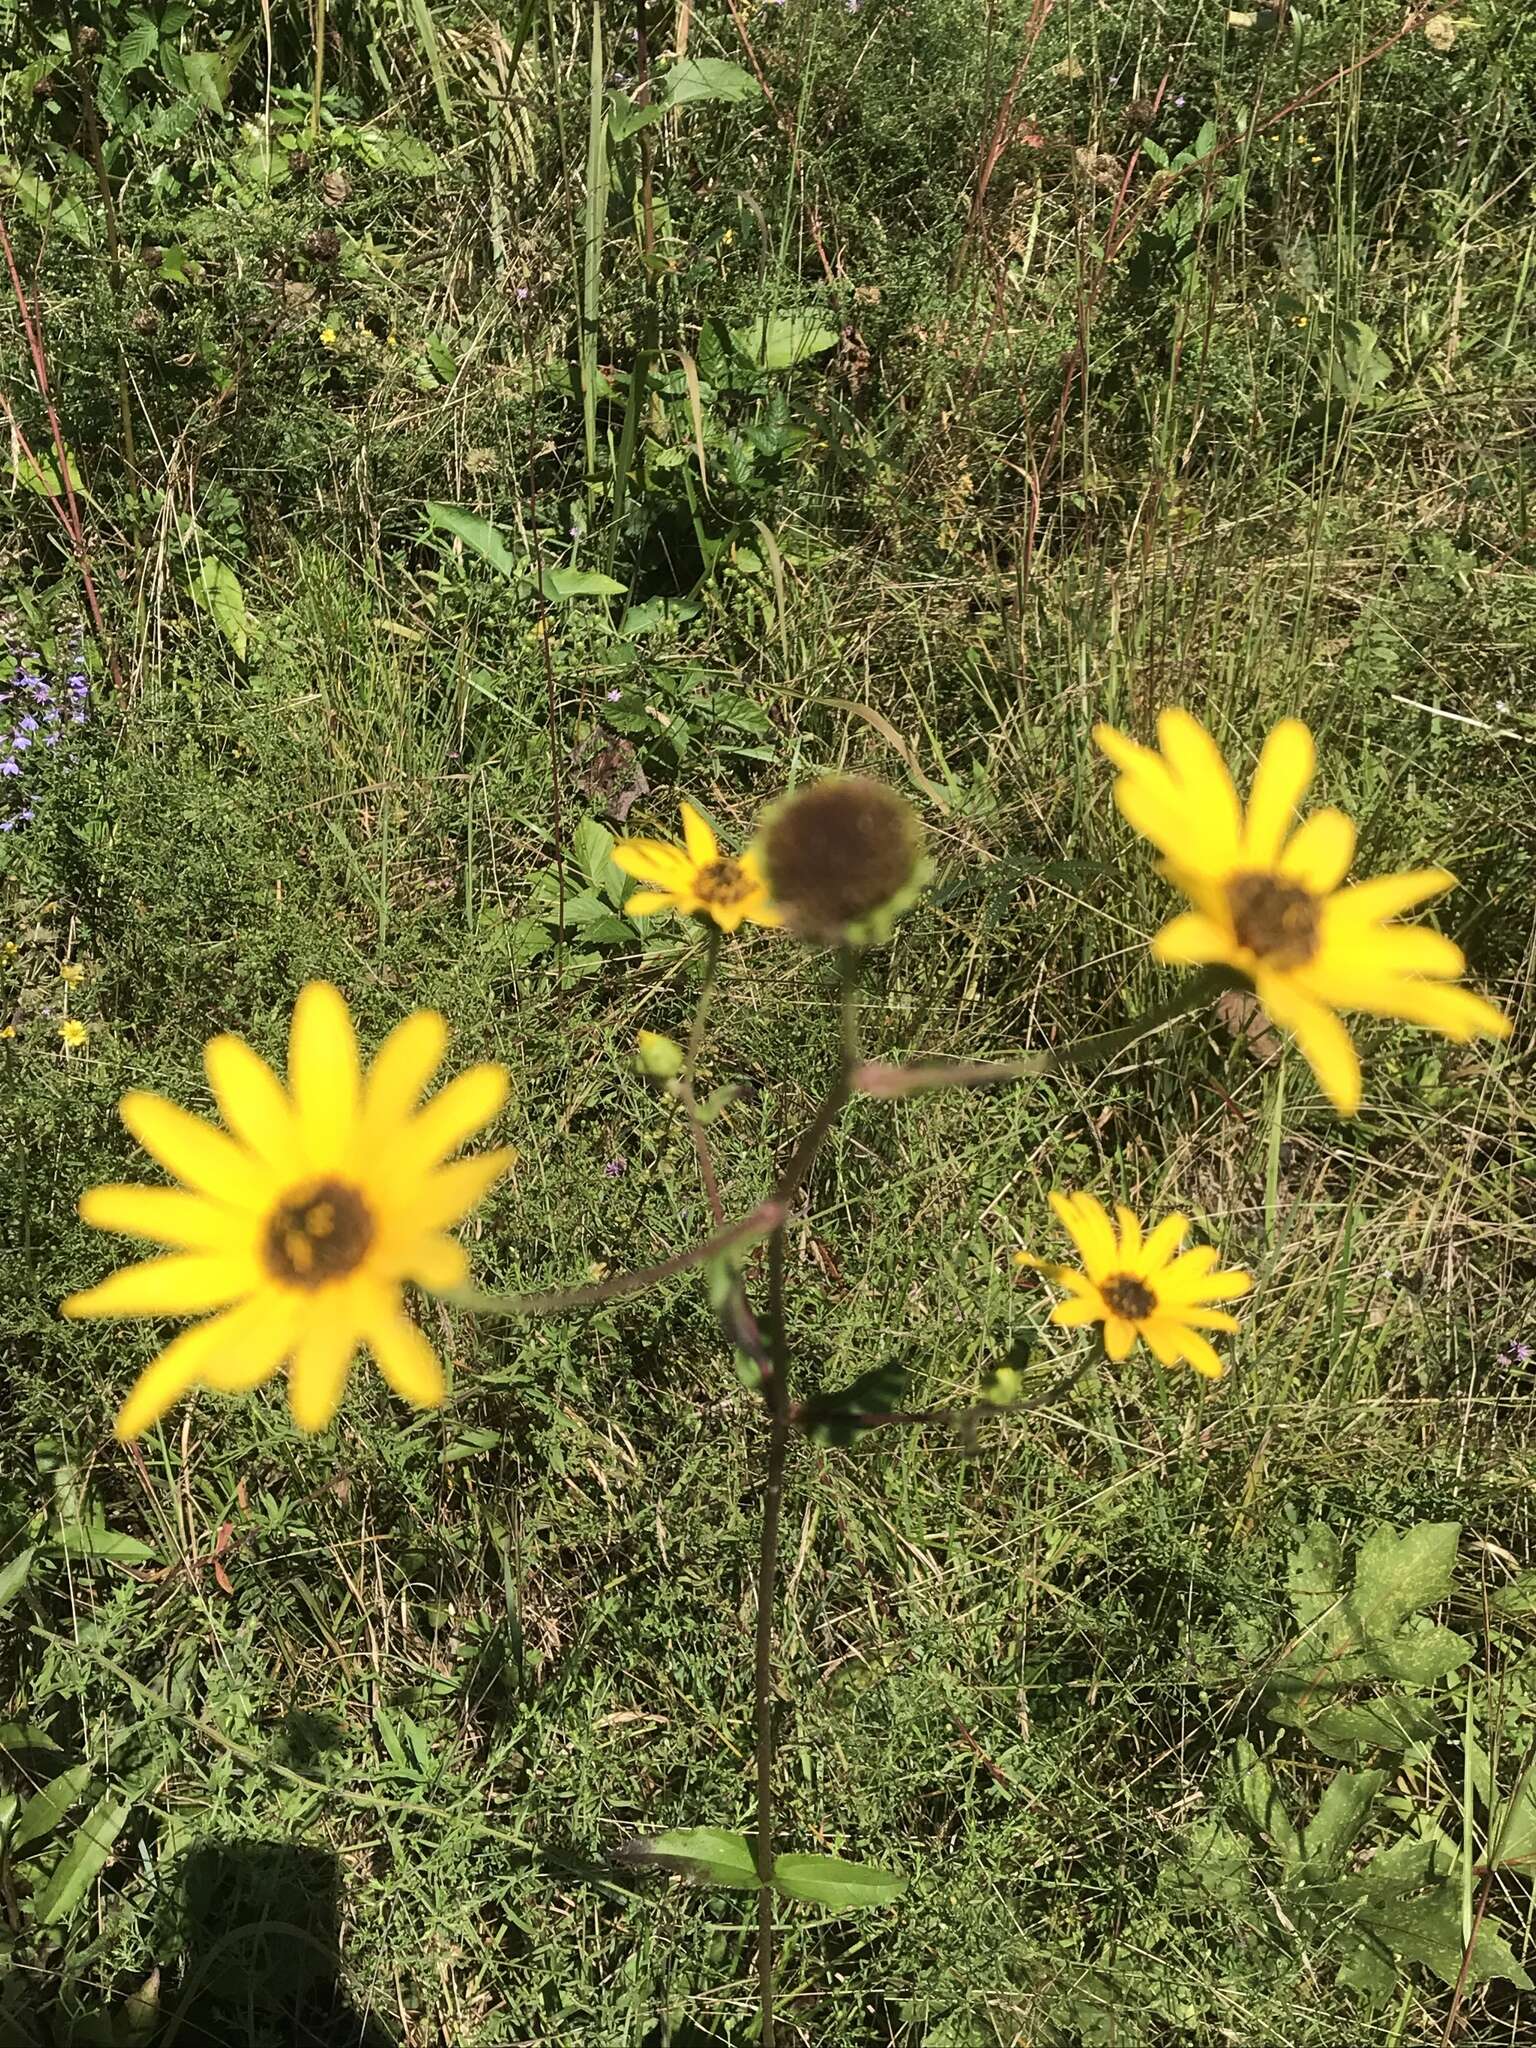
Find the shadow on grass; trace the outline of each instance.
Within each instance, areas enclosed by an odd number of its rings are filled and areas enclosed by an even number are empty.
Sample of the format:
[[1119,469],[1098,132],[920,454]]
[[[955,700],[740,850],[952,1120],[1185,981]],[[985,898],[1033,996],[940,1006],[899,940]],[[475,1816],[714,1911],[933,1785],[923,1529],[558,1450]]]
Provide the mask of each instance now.
[[0,2048],[58,2048],[58,2044],[154,2041],[155,2048],[395,2048],[395,2036],[375,2020],[355,2010],[341,1987],[338,1930],[339,1873],[336,1858],[324,1850],[283,1841],[243,1841],[201,1845],[182,1863],[179,1931],[174,1958],[168,1952],[146,2002],[127,1993],[89,2018],[72,2016],[39,1975],[17,1971],[0,1984]]

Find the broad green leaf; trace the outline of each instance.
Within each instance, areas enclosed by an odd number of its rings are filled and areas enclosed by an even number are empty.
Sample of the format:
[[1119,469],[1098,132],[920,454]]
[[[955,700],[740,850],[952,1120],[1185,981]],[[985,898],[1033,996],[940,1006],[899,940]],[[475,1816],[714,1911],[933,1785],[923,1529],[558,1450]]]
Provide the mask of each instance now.
[[23,1550],[0,1570],[0,1613],[4,1610],[24,1587],[28,1579],[35,1549],[30,1547]]
[[1391,1639],[1372,1652],[1372,1660],[1381,1674],[1405,1683],[1426,1684],[1460,1669],[1472,1656],[1474,1646],[1469,1640],[1444,1627],[1433,1624],[1421,1617],[1415,1617]]
[[98,1522],[86,1521],[57,1527],[49,1533],[48,1543],[72,1554],[127,1563],[138,1563],[154,1559],[157,1554],[153,1548],[132,1535],[110,1529]]
[[614,838],[595,818],[583,818],[572,835],[572,850],[581,873],[596,887],[603,888],[610,879]]
[[1302,1851],[1310,1881],[1323,1881],[1341,1871],[1345,1858],[1367,1820],[1375,1800],[1388,1781],[1389,1773],[1381,1770],[1356,1771],[1338,1771],[1324,1792],[1312,1821],[1304,1830]]
[[406,133],[369,126],[357,131],[356,140],[359,153],[371,166],[411,177],[429,177],[441,168],[439,158],[429,146],[417,138]]
[[1238,1804],[1254,1830],[1274,1846],[1288,1864],[1298,1863],[1301,1853],[1300,1840],[1285,1808],[1268,1767],[1248,1742],[1239,1740],[1232,1755]]
[[199,608],[207,611],[240,660],[245,660],[252,627],[239,578],[231,567],[215,558],[205,557],[188,581],[188,591]]
[[1459,1523],[1423,1523],[1399,1537],[1389,1527],[1375,1531],[1362,1546],[1358,1555],[1353,1589],[1347,1604],[1348,1616],[1362,1641],[1377,1646],[1384,1646],[1414,1611],[1443,1602],[1451,1591],[1460,1531]]
[[1327,1641],[1326,1620],[1339,1606],[1341,1594],[1342,1554],[1338,1539],[1325,1524],[1313,1524],[1306,1530],[1290,1554],[1287,1572],[1287,1589],[1299,1633],[1307,1635],[1317,1632],[1321,1640]]
[[429,501],[426,510],[430,526],[449,532],[504,576],[517,580],[520,573],[498,530],[490,521],[456,506]]
[[759,1880],[751,1847],[744,1834],[710,1828],[674,1830],[624,1847],[623,1861],[658,1867],[699,1882],[718,1884],[737,1889],[759,1889]]
[[731,330],[731,345],[749,362],[765,372],[790,368],[836,345],[839,333],[825,325],[818,314],[807,309],[772,315],[746,326]]
[[761,97],[761,89],[755,78],[741,67],[728,61],[711,58],[683,58],[671,65],[658,83],[659,97],[667,110],[690,104],[713,102],[738,103]]
[[56,227],[81,247],[91,248],[93,241],[90,217],[82,200],[73,194],[56,190],[35,175],[0,155],[0,191],[9,192],[23,215],[41,229]]
[[55,1777],[26,1801],[12,1831],[11,1848],[13,1852],[52,1833],[65,1814],[85,1796],[92,1783],[93,1773],[90,1763],[81,1763]]
[[[63,495],[60,474],[53,461],[34,452],[30,458],[17,449],[14,456],[16,481],[23,487],[41,495],[57,498]],[[65,475],[76,496],[86,502],[94,503],[81,482],[77,458],[66,448],[64,458]]]
[[655,98],[644,104],[638,104],[627,94],[620,92],[609,95],[607,115],[610,141],[615,144],[621,143],[639,131],[654,125],[664,119],[670,108]]
[[112,1853],[113,1846],[133,1805],[132,1799],[110,1793],[101,1799],[82,1823],[31,1909],[37,1925],[48,1926],[69,1917]]
[[1270,1719],[1296,1730],[1324,1754],[1349,1762],[1374,1749],[1400,1751],[1417,1742],[1432,1739],[1441,1725],[1441,1716],[1430,1704],[1412,1695],[1384,1695],[1374,1700],[1336,1706],[1307,1701],[1305,1696],[1289,1697],[1271,1692],[1266,1705]]
[[1466,1960],[1465,1983],[1470,1986],[1500,1977],[1525,1990],[1532,1982],[1514,1956],[1497,1923],[1485,1917],[1467,1960],[1462,1931],[1461,1885],[1452,1878],[1426,1896],[1385,1906],[1369,1906],[1361,1912],[1358,1923],[1399,1955],[1426,1968],[1449,1987],[1463,1980],[1463,1965]]
[[158,24],[142,19],[117,42],[115,53],[120,68],[126,74],[140,67],[156,54],[160,38]]
[[1363,1900],[1379,1905],[1390,1904],[1443,1881],[1458,1867],[1458,1846],[1434,1825],[1422,1822],[1425,1832],[1408,1832],[1369,1858],[1358,1870],[1334,1880],[1330,1895],[1344,1903]]
[[908,1879],[903,1875],[872,1864],[849,1862],[833,1856],[809,1854],[786,1854],[775,1857],[773,1868],[774,1887],[785,1896],[839,1911],[854,1910],[891,1902],[907,1888]]
[[558,603],[585,596],[622,596],[626,594],[626,586],[612,577],[598,572],[551,566],[544,571],[544,588],[548,601]]

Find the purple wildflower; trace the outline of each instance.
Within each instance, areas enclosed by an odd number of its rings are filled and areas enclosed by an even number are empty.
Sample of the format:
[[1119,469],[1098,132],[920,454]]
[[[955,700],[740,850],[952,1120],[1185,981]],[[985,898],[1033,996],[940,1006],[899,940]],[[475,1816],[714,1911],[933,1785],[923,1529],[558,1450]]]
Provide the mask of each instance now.
[[627,1171],[628,1165],[627,1158],[623,1155],[617,1155],[605,1163],[601,1170],[605,1177],[620,1177]]

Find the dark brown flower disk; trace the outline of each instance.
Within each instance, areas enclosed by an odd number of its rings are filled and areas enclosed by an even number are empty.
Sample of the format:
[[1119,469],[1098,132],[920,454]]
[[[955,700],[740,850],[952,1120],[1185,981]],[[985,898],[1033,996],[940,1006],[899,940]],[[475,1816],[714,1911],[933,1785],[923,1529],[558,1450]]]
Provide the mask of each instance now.
[[803,937],[832,940],[891,901],[911,880],[921,851],[921,829],[911,807],[889,787],[863,778],[829,778],[782,802],[768,821],[763,842],[764,871],[773,898],[792,930]]

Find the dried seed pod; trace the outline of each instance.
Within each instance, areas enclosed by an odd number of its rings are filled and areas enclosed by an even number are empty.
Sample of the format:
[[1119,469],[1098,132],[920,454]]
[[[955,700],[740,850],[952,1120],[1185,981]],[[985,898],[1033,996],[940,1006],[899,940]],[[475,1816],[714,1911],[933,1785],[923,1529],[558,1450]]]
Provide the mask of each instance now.
[[761,858],[773,901],[796,936],[822,942],[861,942],[886,936],[890,921],[912,902],[925,876],[922,827],[910,804],[886,785],[862,777],[831,777],[783,800],[767,815],[761,837]]

